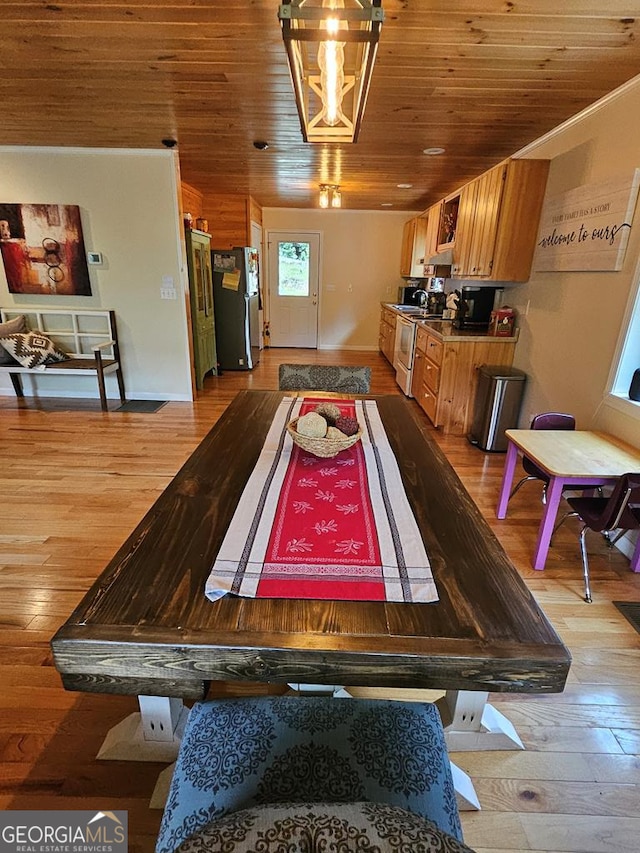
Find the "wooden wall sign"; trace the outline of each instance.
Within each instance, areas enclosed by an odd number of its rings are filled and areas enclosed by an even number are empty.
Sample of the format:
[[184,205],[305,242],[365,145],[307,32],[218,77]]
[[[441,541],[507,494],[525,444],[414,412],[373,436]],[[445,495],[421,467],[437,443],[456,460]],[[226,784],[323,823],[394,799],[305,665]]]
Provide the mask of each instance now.
[[640,183],[640,169],[636,169],[630,177],[580,187],[550,198],[545,203],[542,212],[533,267],[537,271],[613,271],[621,269],[623,263],[632,222]]

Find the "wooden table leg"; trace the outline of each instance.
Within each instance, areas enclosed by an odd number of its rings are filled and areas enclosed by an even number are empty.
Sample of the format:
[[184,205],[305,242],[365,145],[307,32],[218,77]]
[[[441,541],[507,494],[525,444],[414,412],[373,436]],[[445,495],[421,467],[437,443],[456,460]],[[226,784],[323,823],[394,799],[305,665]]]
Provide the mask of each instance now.
[[517,446],[510,441],[508,445],[501,488],[497,508],[497,518],[502,519],[506,517],[508,503],[518,456]]

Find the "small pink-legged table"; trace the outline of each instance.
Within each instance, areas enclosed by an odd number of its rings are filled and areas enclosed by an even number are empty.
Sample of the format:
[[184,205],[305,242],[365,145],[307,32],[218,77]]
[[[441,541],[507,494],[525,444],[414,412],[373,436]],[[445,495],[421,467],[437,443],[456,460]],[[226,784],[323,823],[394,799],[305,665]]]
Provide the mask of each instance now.
[[[611,484],[622,474],[640,471],[640,450],[609,434],[589,431],[510,429],[506,431],[508,446],[497,512],[498,519],[505,519],[518,453],[525,455],[549,475],[550,479],[532,564],[534,569],[544,570],[547,555],[561,497],[564,489],[571,486],[582,487]],[[634,572],[640,572],[640,538],[630,564]]]

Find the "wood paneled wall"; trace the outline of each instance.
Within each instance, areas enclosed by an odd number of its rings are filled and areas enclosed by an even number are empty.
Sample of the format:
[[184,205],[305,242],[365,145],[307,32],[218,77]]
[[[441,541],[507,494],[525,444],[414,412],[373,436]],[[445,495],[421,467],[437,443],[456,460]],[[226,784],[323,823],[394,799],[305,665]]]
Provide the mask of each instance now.
[[181,185],[183,214],[190,213],[194,221],[197,217],[202,217],[203,195],[199,190],[182,181]]
[[209,231],[212,235],[212,248],[229,248],[251,244],[251,220],[262,225],[262,210],[259,204],[250,196],[236,195],[216,195],[203,198],[203,217],[208,219]]
[[250,231],[251,222],[254,222],[259,225],[262,225],[262,207],[250,196],[247,203],[248,207],[248,226]]

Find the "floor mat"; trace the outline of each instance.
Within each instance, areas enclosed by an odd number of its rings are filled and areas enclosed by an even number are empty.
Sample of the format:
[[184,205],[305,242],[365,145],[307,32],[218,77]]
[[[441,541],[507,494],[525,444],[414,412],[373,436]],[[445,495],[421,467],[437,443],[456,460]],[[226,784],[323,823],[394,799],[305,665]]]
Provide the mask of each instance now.
[[120,412],[141,413],[152,413],[156,412],[165,405],[167,401],[143,400],[129,400],[115,410]]
[[640,633],[640,602],[633,602],[613,601],[614,606],[619,610],[637,632]]

